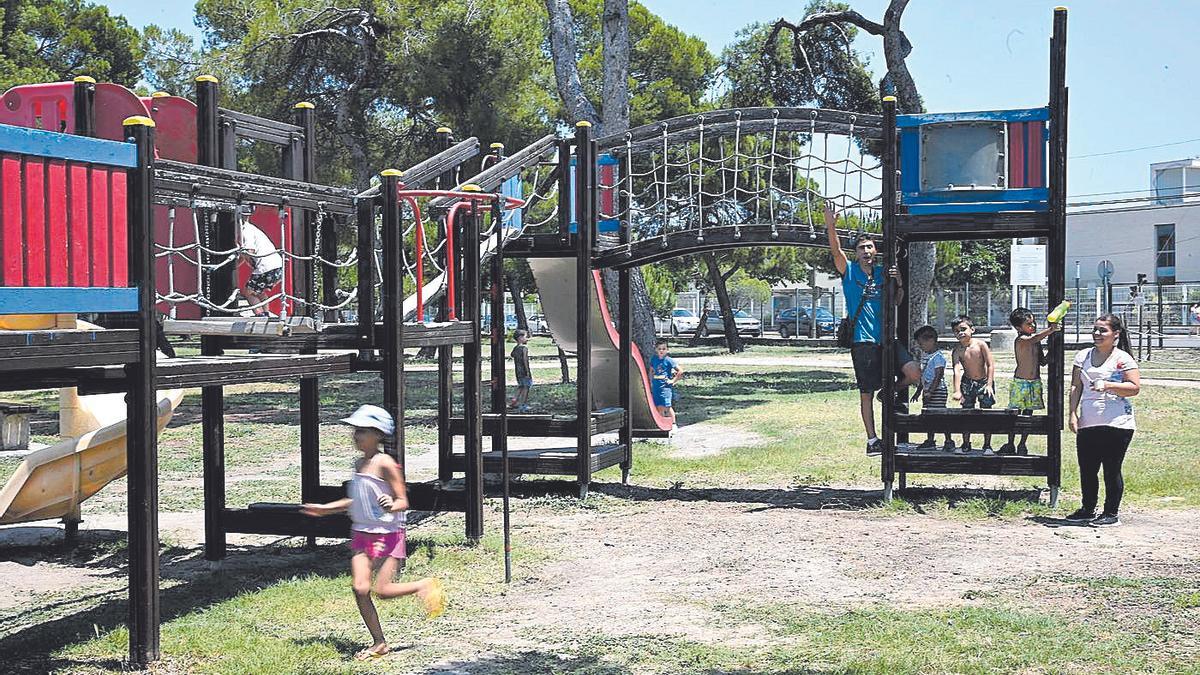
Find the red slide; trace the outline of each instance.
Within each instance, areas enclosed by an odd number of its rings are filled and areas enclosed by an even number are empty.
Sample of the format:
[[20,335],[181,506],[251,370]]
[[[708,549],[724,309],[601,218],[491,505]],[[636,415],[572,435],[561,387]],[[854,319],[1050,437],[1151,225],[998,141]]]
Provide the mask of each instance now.
[[[529,263],[538,286],[543,312],[550,330],[556,341],[566,351],[577,351],[576,325],[577,305],[575,294],[576,284],[576,261],[571,258],[530,258]],[[608,309],[598,271],[592,271],[591,350],[592,408],[619,407],[619,335]],[[652,404],[650,380],[642,356],[634,344],[631,363],[632,409],[633,429],[668,431],[671,427],[670,421],[659,414]]]

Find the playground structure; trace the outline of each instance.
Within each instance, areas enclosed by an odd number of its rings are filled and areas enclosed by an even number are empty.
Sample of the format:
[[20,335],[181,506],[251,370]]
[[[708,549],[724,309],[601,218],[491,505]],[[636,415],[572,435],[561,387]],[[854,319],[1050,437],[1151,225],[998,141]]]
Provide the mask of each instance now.
[[[0,332],[0,368],[11,373],[5,389],[77,388],[81,394],[127,393],[128,442],[123,446],[129,475],[130,654],[136,664],[158,657],[157,431],[165,421],[157,390],[202,387],[206,558],[220,560],[228,533],[345,537],[349,519],[303,517],[295,504],[256,504],[233,510],[225,504],[223,388],[229,384],[299,379],[301,501],[328,501],[342,496],[342,487],[319,484],[319,378],[354,372],[380,372],[383,404],[397,421],[394,454],[404,457],[404,349],[435,347],[438,354],[438,481],[409,485],[412,509],[464,511],[468,537],[483,534],[483,473],[507,473],[572,475],[585,496],[593,473],[614,465],[631,474],[634,437],[664,435],[669,429],[651,407],[645,365],[632,340],[630,269],[669,258],[742,246],[829,246],[815,218],[824,202],[834,202],[845,220],[838,239],[850,248],[855,229],[883,228],[883,257],[905,269],[910,242],[942,238],[1045,237],[1050,245],[1050,303],[1063,299],[1066,131],[1065,10],[1057,9],[1051,46],[1051,93],[1048,108],[898,117],[894,100],[884,98],[882,115],[790,107],[722,110],[663,121],[596,139],[584,122],[568,140],[547,135],[509,156],[493,144],[478,173],[463,180],[464,166],[480,153],[478,138],[455,142],[449,129],[437,130],[442,151],[403,171],[383,170],[377,187],[360,192],[314,183],[314,107],[297,103],[290,124],[220,108],[217,80],[197,77],[195,100],[160,94],[142,99],[122,88],[79,78],[74,82],[18,87],[4,95],[0,148],[5,187],[0,206],[0,315],[97,314],[109,330],[8,317],[11,329]],[[1050,376],[1047,415],[1020,417],[1004,411],[908,415],[884,408],[881,478],[890,499],[896,474],[927,472],[1046,476],[1055,500],[1060,480],[1063,381]],[[511,415],[506,406],[502,279],[504,256],[529,257],[553,334],[577,358],[575,415]],[[1043,434],[1049,439],[1046,456],[965,456],[912,452],[903,435],[927,430]],[[259,306],[240,305],[239,227],[244,217],[268,234],[285,260],[283,281]],[[281,177],[240,172],[238,150],[248,141],[277,147]],[[491,279],[490,412],[485,413],[482,392],[481,289],[484,276]],[[202,336],[201,356],[156,360],[158,330]],[[890,284],[885,288],[885,342],[908,336],[907,306],[893,309]],[[570,446],[508,452],[507,439],[516,436],[572,438]],[[1057,335],[1050,343],[1049,373],[1063,370],[1063,340]],[[616,270],[615,307],[609,308],[599,270]],[[895,396],[891,351],[884,348],[885,398]],[[964,173],[994,178],[950,185],[943,179]],[[340,287],[338,271],[355,269],[355,287]],[[462,379],[461,417],[454,417],[456,376]],[[70,517],[87,491],[74,491],[72,513],[45,513]],[[260,307],[278,318],[242,317]],[[357,313],[353,323],[338,320],[347,308]],[[455,348],[462,350],[462,371],[454,369]],[[248,347],[272,353],[225,354]],[[617,443],[594,441],[615,431]]]

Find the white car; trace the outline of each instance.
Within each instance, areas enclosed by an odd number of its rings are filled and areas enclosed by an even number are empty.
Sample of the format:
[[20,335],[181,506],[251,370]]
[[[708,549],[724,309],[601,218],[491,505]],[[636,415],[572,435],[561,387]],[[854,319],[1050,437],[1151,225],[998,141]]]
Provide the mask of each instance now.
[[699,319],[691,310],[680,308],[675,308],[672,313],[670,329],[671,335],[676,337],[682,334],[694,334],[699,327]]

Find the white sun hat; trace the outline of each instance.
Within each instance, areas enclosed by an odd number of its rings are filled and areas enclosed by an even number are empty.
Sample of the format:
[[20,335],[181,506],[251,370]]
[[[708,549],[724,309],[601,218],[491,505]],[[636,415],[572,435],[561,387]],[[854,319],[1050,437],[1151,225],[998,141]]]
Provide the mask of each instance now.
[[378,406],[368,404],[360,407],[349,417],[341,419],[342,423],[355,427],[376,429],[389,436],[394,433],[394,424],[393,417],[384,409]]

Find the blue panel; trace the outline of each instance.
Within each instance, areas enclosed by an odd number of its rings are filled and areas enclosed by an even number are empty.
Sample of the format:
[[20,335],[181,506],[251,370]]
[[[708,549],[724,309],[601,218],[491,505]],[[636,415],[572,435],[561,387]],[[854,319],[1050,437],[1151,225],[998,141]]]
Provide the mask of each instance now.
[[[569,232],[574,233],[578,231],[577,213],[575,201],[576,187],[576,159],[573,155],[570,159],[570,215]],[[597,231],[602,232],[619,232],[619,220],[598,220]],[[619,165],[620,160],[610,154],[605,153],[597,156],[597,165]]]
[[[523,184],[519,176],[514,176],[503,183],[501,187],[501,193],[505,196],[523,199]],[[523,208],[512,209],[506,217],[506,227],[515,229],[519,229],[523,227]]]
[[110,312],[136,312],[138,308],[138,298],[139,292],[137,288],[122,288],[38,287],[1,287],[0,292],[0,315],[11,314],[87,313]]
[[1043,212],[1048,211],[1048,202],[1040,201],[1013,201],[1009,202],[977,202],[930,204],[918,204],[909,206],[907,210],[910,215],[949,214],[958,213],[991,213],[1013,211],[1028,211]]
[[132,144],[36,129],[6,125],[0,125],[0,152],[37,156],[106,165],[133,168],[137,166],[136,146]]
[[902,200],[905,205],[959,203],[982,203],[1018,201],[1023,202],[1048,201],[1048,188],[1014,188],[999,190],[982,190],[943,191],[923,193],[902,192]]
[[1049,107],[1041,108],[948,113],[928,113],[897,116],[897,127],[902,128],[910,128],[928,124],[962,121],[993,121],[1016,122],[1049,121]]

